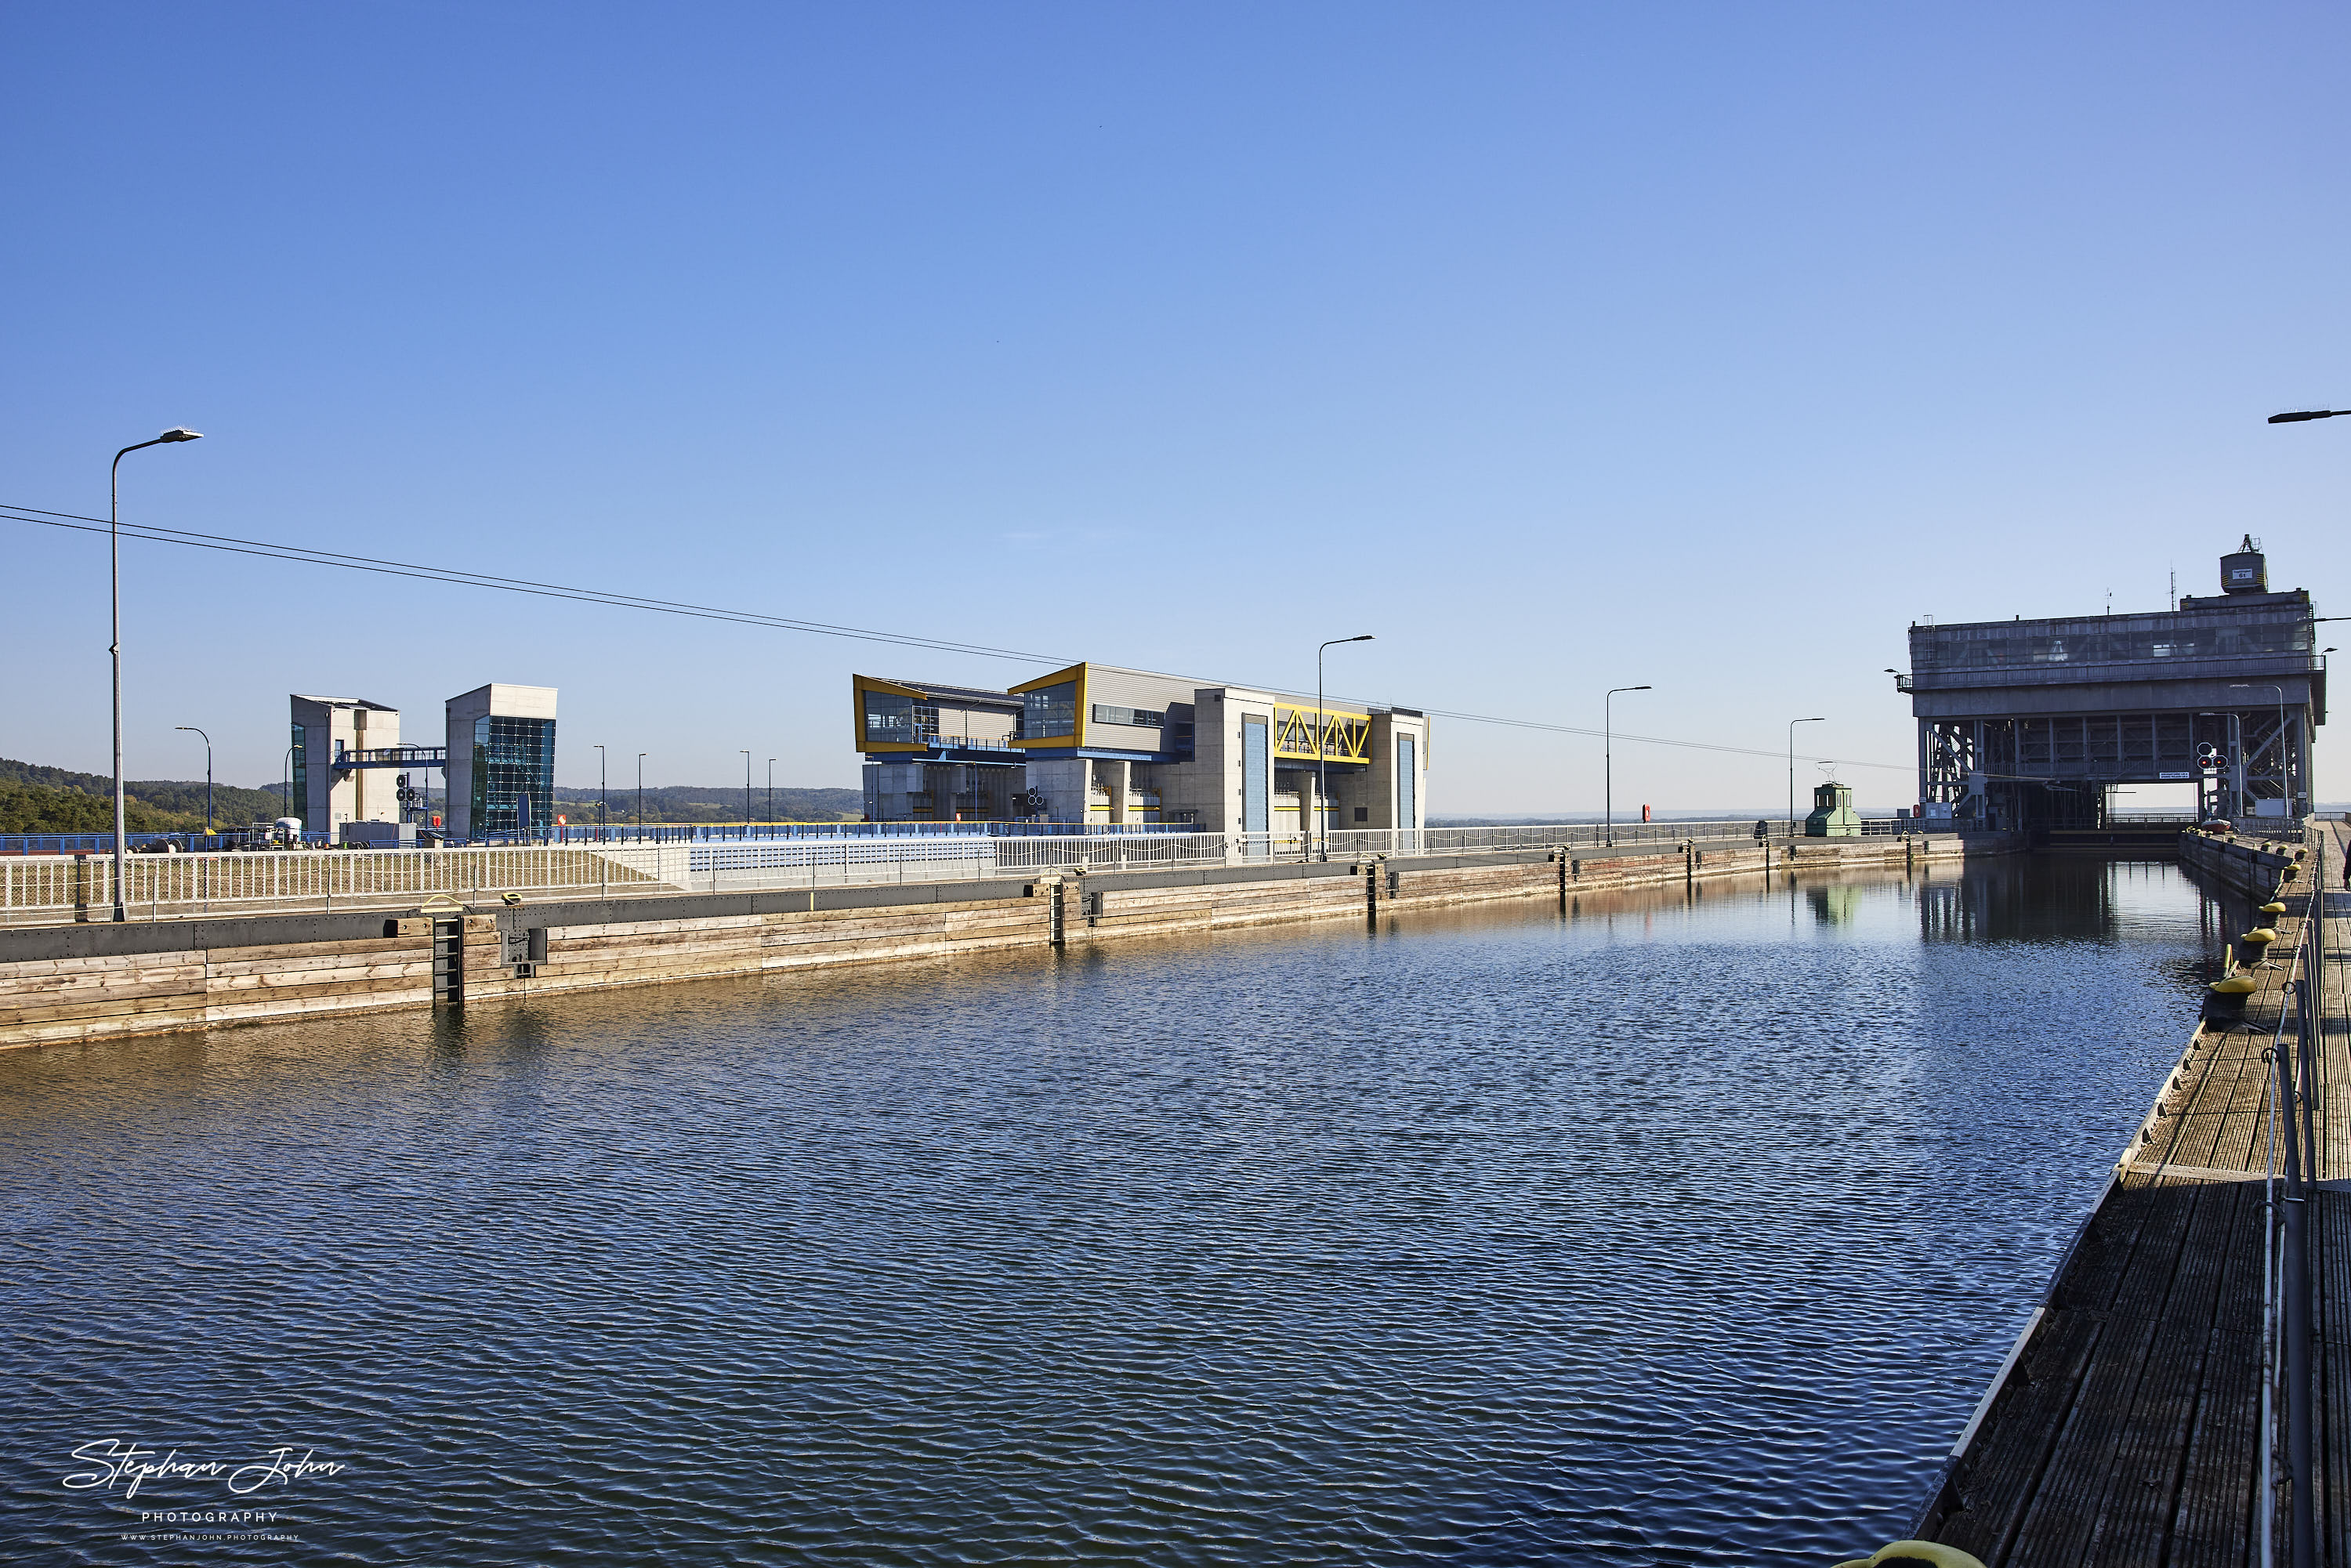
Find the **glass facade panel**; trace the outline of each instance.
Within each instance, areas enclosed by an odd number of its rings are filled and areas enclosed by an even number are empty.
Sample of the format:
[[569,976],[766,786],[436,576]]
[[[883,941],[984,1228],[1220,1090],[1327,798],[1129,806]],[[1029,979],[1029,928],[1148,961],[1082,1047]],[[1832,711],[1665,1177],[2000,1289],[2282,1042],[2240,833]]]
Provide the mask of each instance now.
[[[291,725],[290,769],[292,812],[308,816],[308,810],[306,729],[300,723]],[[315,825],[305,821],[306,831]]]
[[1400,735],[1397,738],[1397,810],[1396,827],[1411,829],[1416,826],[1417,811],[1416,789],[1417,777],[1416,737]]
[[864,737],[867,743],[912,744],[915,739],[913,698],[905,695],[868,691],[863,694],[863,722]]
[[543,827],[553,823],[552,777],[555,750],[555,720],[492,715],[475,720],[472,767],[471,824],[474,833],[520,831],[527,816],[520,802],[528,800],[528,825]]
[[1269,831],[1270,816],[1270,733],[1266,720],[1245,716],[1242,725],[1242,831],[1246,833],[1263,833]]
[[1072,681],[1030,691],[1023,695],[1024,709],[1021,735],[1029,739],[1075,737],[1077,715],[1076,683]]

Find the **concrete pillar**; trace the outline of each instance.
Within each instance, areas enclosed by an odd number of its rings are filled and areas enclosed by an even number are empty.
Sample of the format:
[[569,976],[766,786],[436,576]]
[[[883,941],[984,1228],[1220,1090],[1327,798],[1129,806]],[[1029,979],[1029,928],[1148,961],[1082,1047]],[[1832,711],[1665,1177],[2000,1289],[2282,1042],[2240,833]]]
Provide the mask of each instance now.
[[1124,824],[1128,820],[1127,801],[1133,766],[1130,761],[1103,759],[1095,764],[1110,793],[1110,821],[1113,824]]

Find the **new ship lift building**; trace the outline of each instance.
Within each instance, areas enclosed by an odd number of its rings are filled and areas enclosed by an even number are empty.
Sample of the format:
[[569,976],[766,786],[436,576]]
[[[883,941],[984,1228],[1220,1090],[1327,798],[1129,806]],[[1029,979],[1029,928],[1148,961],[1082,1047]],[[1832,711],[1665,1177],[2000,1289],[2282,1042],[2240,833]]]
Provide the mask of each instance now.
[[481,832],[517,832],[552,825],[557,690],[495,683],[449,699],[444,706],[445,747],[402,744],[399,709],[361,698],[291,695],[290,779],[306,829],[338,841],[410,843],[429,812],[426,773],[443,771],[447,793],[446,836],[463,840]]
[[2306,591],[2270,591],[2264,555],[2249,534],[2239,549],[2220,558],[2220,594],[2181,598],[2173,611],[1910,627],[1910,672],[1896,682],[1911,697],[1917,731],[1920,800],[1928,812],[2000,830],[2102,828],[2116,787],[2141,783],[2194,783],[2201,817],[2301,818],[2311,810],[2311,730],[2325,719],[2325,666],[2314,639],[2316,613]]
[[378,774],[377,753],[399,750],[400,710],[360,698],[290,694],[289,774],[297,813],[309,831],[338,835],[345,824],[371,821],[398,821],[396,789],[391,779]]
[[[998,691],[858,675],[852,677],[857,746],[864,755],[864,815],[871,821],[1025,821],[1075,825],[1156,824],[1221,832],[1289,834],[1310,828],[1420,828],[1424,821],[1430,720],[1415,709],[1350,709],[1274,693],[1086,663]],[[1328,798],[1317,793],[1318,769],[1328,780]]]
[[488,832],[523,833],[554,825],[553,788],[558,689],[494,683],[448,699],[444,706],[449,831],[460,841]]

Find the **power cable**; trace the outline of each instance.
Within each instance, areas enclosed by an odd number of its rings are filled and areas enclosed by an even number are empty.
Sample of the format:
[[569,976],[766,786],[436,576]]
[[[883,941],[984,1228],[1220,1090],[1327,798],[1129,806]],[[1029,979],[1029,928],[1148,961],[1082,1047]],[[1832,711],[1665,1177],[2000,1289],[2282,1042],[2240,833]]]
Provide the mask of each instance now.
[[[368,558],[277,543],[141,524],[120,524],[120,532],[131,538],[192,548],[597,604],[982,657],[1057,665],[1080,662],[1064,656],[972,643],[474,572],[459,569]],[[1451,710],[1423,708],[1419,712],[1457,720],[1594,738],[1607,735],[1625,742],[1782,760],[1785,751],[1640,735]],[[0,519],[100,534],[110,531],[108,520],[0,502]],[[1800,754],[1801,760],[1909,773],[1911,767]],[[1226,683],[1249,688],[1256,682]]]

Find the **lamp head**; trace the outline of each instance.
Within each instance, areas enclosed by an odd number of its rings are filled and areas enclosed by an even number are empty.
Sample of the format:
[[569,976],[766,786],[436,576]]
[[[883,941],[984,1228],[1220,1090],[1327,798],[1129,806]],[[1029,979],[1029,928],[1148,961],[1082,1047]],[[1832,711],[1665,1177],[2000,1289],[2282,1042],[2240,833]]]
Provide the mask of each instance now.
[[2335,417],[2348,411],[2314,410],[2283,413],[2269,416],[2267,423],[2296,423]]
[[201,434],[183,427],[174,427],[162,433],[158,440],[162,443],[170,444],[192,441],[203,438]]
[[1347,640],[1353,642],[1361,642],[1375,640],[1374,636],[1371,634],[1364,634]]

